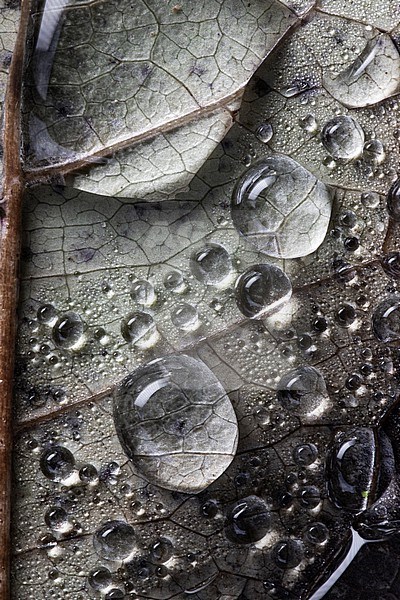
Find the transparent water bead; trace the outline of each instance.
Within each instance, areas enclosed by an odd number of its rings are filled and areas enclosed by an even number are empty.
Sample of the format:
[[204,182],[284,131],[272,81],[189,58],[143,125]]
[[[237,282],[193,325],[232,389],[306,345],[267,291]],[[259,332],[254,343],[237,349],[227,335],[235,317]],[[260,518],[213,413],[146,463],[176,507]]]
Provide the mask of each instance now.
[[232,270],[232,260],[227,251],[223,246],[214,243],[210,243],[194,253],[190,260],[190,267],[193,274],[199,281],[209,285],[216,285],[222,283],[230,274]]
[[138,304],[149,306],[153,305],[156,300],[156,294],[153,285],[149,281],[145,280],[137,280],[132,283],[130,294],[132,300]]
[[277,311],[290,300],[292,292],[291,282],[287,276],[280,268],[273,265],[265,264],[253,265],[237,279],[235,287],[237,305],[239,309],[248,318],[265,317]]
[[336,435],[334,442],[328,453],[326,465],[329,498],[336,506],[349,511],[360,512],[367,507],[369,493],[373,484],[374,468],[376,455],[374,433],[372,429],[364,428],[360,428],[341,433]]
[[374,312],[372,319],[372,325],[373,331],[377,339],[382,342],[388,342],[400,339],[400,296],[393,296],[380,303]]
[[282,155],[276,155],[264,159],[246,171],[237,184],[232,198],[231,213],[234,226],[247,240],[267,255],[279,258],[294,258],[309,255],[321,245],[327,232],[331,213],[332,203],[331,192],[327,186],[318,180],[298,163],[290,158]]
[[351,117],[345,115],[341,115],[334,118],[325,124],[321,133],[321,140],[324,147],[331,156],[336,159],[340,159],[348,161],[353,160],[362,154],[364,146],[364,133],[361,127],[356,120]]
[[129,557],[136,547],[136,536],[133,527],[124,521],[120,520],[114,520],[105,523],[97,530],[93,537],[93,544],[96,552],[103,558],[109,560],[123,560]]
[[75,458],[71,451],[62,446],[55,445],[45,450],[41,456],[40,462],[40,466],[43,473],[47,478],[53,481],[61,482],[68,479],[73,473],[75,469]]
[[84,323],[79,315],[74,312],[68,312],[61,316],[53,326],[52,335],[54,342],[59,348],[66,349],[74,349],[80,346],[83,340],[84,327]]
[[171,313],[171,320],[174,326],[181,330],[186,331],[190,331],[196,329],[199,324],[198,311],[196,307],[188,303],[178,303],[174,308]]
[[123,381],[116,391],[114,397],[114,420],[119,439],[126,454],[150,482],[171,490],[197,493],[204,489],[223,473],[232,461],[237,447],[238,431],[237,419],[232,405],[221,384],[210,370],[201,362],[185,355],[172,355],[151,362],[140,367]]
[[267,506],[264,500],[256,496],[252,495],[240,500],[233,505],[228,512],[225,527],[225,533],[228,538],[235,543],[244,544],[248,544],[256,542],[263,538],[270,529],[271,521],[271,516]]
[[152,316],[146,312],[137,311],[127,316],[121,323],[121,332],[123,337],[126,341],[135,345],[145,346],[155,332],[156,327]]
[[321,404],[328,400],[328,394],[324,378],[320,372],[313,367],[307,366],[302,366],[284,375],[279,382],[277,388],[277,397],[284,408],[296,415],[301,416],[307,415],[319,408]]
[[328,71],[324,74],[323,81],[325,89],[337,100],[346,106],[351,108],[362,107],[375,104],[394,94],[398,90],[400,78],[400,57],[395,44],[388,34],[381,34],[368,41],[360,54],[354,58],[350,65],[338,74],[332,74]]

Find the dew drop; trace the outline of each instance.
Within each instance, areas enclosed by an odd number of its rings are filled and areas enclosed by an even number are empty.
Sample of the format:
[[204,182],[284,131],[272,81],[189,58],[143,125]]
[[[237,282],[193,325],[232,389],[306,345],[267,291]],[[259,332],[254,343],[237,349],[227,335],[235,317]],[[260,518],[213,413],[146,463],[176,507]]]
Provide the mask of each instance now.
[[328,399],[328,395],[325,382],[323,377],[319,371],[313,367],[307,366],[301,366],[283,376],[277,386],[277,398],[284,408],[296,415],[303,416],[311,413],[318,408]]
[[286,156],[276,155],[263,160],[246,171],[237,184],[232,198],[231,213],[234,226],[249,242],[267,255],[280,258],[293,258],[305,256],[315,251],[323,242],[328,228],[331,212],[331,191],[321,182],[294,160]]
[[382,257],[381,264],[384,271],[390,278],[395,279],[400,279],[400,252],[391,252]]
[[120,520],[112,520],[102,525],[96,532],[93,537],[93,545],[98,555],[107,560],[123,560],[129,557],[136,547],[136,537],[133,527],[124,521]]
[[180,271],[174,270],[167,273],[164,279],[164,287],[168,290],[172,291],[176,293],[181,293],[186,290],[186,285],[185,280],[183,275]]
[[113,588],[107,592],[105,596],[105,600],[123,600],[125,597],[125,593],[119,588]]
[[98,471],[97,470],[94,465],[90,464],[85,464],[87,465],[83,465],[79,471],[79,475],[81,482],[87,484],[91,484],[96,483],[99,479]]
[[247,317],[251,318],[268,316],[279,310],[285,304],[289,301],[292,293],[292,288],[290,280],[284,272],[279,268],[275,266],[267,264],[260,264],[253,266],[246,271],[237,279],[235,287],[237,305],[240,311]]
[[52,446],[52,447],[44,451],[40,460],[40,466],[43,473],[47,478],[54,481],[61,482],[69,478],[75,470],[75,460],[73,454],[66,448],[62,446]]
[[45,521],[48,526],[52,529],[58,531],[66,531],[70,528],[70,524],[67,512],[61,507],[51,507],[46,511],[45,516]]
[[318,126],[317,121],[314,115],[310,114],[309,114],[299,120],[300,127],[305,131],[310,134],[315,134],[318,130]]
[[151,362],[140,367],[123,381],[114,394],[114,422],[123,449],[149,481],[171,490],[196,493],[204,489],[225,471],[233,459],[237,444],[238,426],[232,405],[222,386],[211,371],[201,362],[185,355],[171,355]]
[[156,327],[152,316],[147,313],[138,311],[130,314],[121,322],[121,332],[123,337],[126,341],[135,345],[145,345],[150,339],[155,332]]
[[84,323],[78,314],[73,312],[67,312],[58,319],[53,328],[52,334],[54,342],[60,349],[75,349],[83,342]]
[[277,566],[282,569],[289,569],[297,567],[300,563],[303,557],[303,545],[299,540],[287,539],[286,540],[282,540],[277,543],[272,550],[272,558]]
[[193,274],[200,282],[210,285],[214,285],[219,284],[225,280],[231,274],[232,268],[232,261],[227,251],[223,246],[214,243],[210,243],[193,254],[190,260],[190,267]]
[[373,430],[365,428],[360,428],[337,434],[333,444],[328,453],[326,465],[326,473],[328,485],[328,496],[334,504],[342,509],[358,513],[366,508],[373,480],[375,456],[375,444]]
[[389,298],[380,303],[374,312],[372,319],[372,325],[373,331],[377,339],[382,342],[388,342],[400,339],[400,297],[396,296]]
[[49,325],[54,323],[57,317],[57,312],[54,306],[50,304],[45,304],[40,307],[37,312],[37,318],[40,323],[44,323]]
[[181,330],[186,331],[190,331],[196,329],[199,324],[198,313],[197,308],[190,304],[186,303],[178,303],[174,308],[171,313],[171,320],[174,326]]
[[300,466],[308,466],[313,463],[314,463],[318,455],[318,451],[315,445],[310,443],[300,444],[295,447],[293,451],[293,458],[294,462]]
[[321,134],[321,138],[323,146],[332,157],[336,159],[340,159],[348,161],[353,160],[361,155],[363,151],[364,141],[364,133],[361,127],[356,120],[351,117],[344,115],[333,117],[323,128]]
[[145,306],[149,306],[153,305],[156,300],[156,294],[153,285],[149,281],[145,280],[137,280],[131,285],[130,295],[133,301],[137,303]]
[[89,585],[94,589],[98,591],[102,591],[106,589],[110,586],[112,582],[112,578],[111,573],[108,569],[104,568],[97,568],[90,572],[88,578]]
[[383,162],[385,158],[385,150],[383,145],[380,140],[373,139],[368,141],[364,144],[363,157],[366,161],[370,163],[379,164]]
[[308,526],[305,532],[305,540],[310,543],[315,545],[324,543],[328,540],[329,536],[329,532],[327,527],[323,523],[319,522],[315,522]]
[[381,34],[367,42],[363,50],[348,67],[341,72],[333,75],[329,72],[324,75],[323,81],[325,89],[339,102],[351,108],[362,107],[377,103],[397,92],[400,75],[400,57],[395,44],[388,34]]
[[390,189],[388,193],[387,204],[387,209],[390,216],[394,221],[400,221],[400,179],[397,179]]
[[270,528],[271,522],[271,516],[265,501],[258,497],[253,495],[236,502],[230,509],[227,515],[225,527],[225,533],[228,538],[235,543],[244,544],[254,543],[264,537]]
[[160,564],[165,563],[172,557],[174,548],[172,542],[164,537],[159,539],[152,544],[150,548],[150,556],[153,563]]
[[375,192],[366,192],[361,195],[361,200],[362,204],[367,208],[372,209],[379,207],[380,199],[379,195]]
[[273,129],[270,123],[263,123],[257,128],[256,133],[256,134],[258,138],[261,142],[266,143],[270,141],[273,135]]
[[345,303],[338,310],[336,316],[337,321],[340,326],[346,328],[350,327],[356,319],[356,311],[354,307],[350,304]]

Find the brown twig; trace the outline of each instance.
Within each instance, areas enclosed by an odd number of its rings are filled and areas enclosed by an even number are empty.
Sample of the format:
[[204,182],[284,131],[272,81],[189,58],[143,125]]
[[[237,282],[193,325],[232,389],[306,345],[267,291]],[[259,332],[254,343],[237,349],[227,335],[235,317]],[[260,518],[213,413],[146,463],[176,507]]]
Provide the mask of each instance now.
[[12,435],[12,407],[14,356],[18,291],[18,277],[21,230],[21,210],[24,185],[20,156],[20,103],[26,34],[30,10],[30,0],[22,0],[20,25],[9,74],[4,110],[4,181],[0,238],[0,393],[0,600],[7,600],[10,596],[9,560],[10,554],[11,469]]

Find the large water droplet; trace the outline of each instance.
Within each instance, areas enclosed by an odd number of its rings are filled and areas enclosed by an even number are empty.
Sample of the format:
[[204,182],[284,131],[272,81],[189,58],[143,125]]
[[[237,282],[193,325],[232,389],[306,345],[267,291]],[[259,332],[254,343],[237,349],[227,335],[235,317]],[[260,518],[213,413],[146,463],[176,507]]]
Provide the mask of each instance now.
[[114,420],[118,435],[125,452],[150,481],[168,489],[196,493],[205,488],[224,472],[231,462],[236,451],[238,430],[236,417],[231,403],[222,386],[211,371],[201,362],[184,355],[162,357],[141,367],[123,381],[114,396]]
[[155,324],[152,316],[148,313],[137,311],[129,315],[122,321],[121,328],[121,332],[125,340],[135,345],[145,345],[151,338],[155,331]]
[[198,280],[206,284],[214,285],[219,284],[229,276],[232,270],[232,261],[227,251],[223,246],[214,243],[210,243],[193,254],[190,260],[190,267],[193,274]]
[[284,375],[279,382],[277,388],[277,397],[283,407],[298,416],[304,416],[309,414],[319,408],[321,404],[328,400],[328,395],[325,381],[321,373],[313,367],[307,366],[302,366]]
[[329,154],[336,159],[352,160],[360,156],[363,152],[364,140],[364,133],[361,127],[356,120],[348,116],[342,115],[331,119],[324,127],[321,133],[321,138],[323,145]]
[[79,315],[73,312],[68,312],[61,316],[54,325],[52,333],[55,344],[62,349],[73,349],[78,347],[81,343],[83,339],[84,323]]
[[388,342],[400,339],[400,297],[394,296],[385,300],[379,304],[374,313],[372,319],[372,325],[373,331],[377,339],[383,342]]
[[286,156],[279,155],[266,158],[246,171],[238,183],[233,194],[231,213],[235,227],[250,242],[267,255],[282,258],[293,258],[305,256],[315,251],[324,240],[329,224],[332,203],[330,190],[297,162]]
[[398,89],[400,77],[400,57],[394,42],[388,34],[381,34],[373,39],[369,40],[363,50],[350,66],[337,75],[333,75],[328,72],[324,75],[323,82],[326,89],[336,100],[349,107],[363,107],[377,103],[394,94]]
[[52,447],[44,451],[41,457],[40,462],[41,470],[46,477],[51,480],[60,482],[69,478],[75,470],[75,460],[73,454],[66,448],[62,446],[52,446]]
[[247,317],[251,318],[268,316],[278,310],[289,301],[292,293],[292,288],[290,280],[284,272],[279,268],[275,266],[267,264],[261,264],[253,266],[243,273],[238,279],[236,283],[236,300],[239,310]]
[[375,451],[374,433],[371,429],[360,428],[338,434],[328,454],[326,468],[328,487],[328,493],[331,500],[335,505],[345,510],[357,512],[364,510],[367,505],[369,493],[371,489],[374,471]]
[[135,548],[136,542],[136,537],[133,527],[124,521],[120,520],[114,520],[106,523],[97,530],[93,538],[93,544],[96,551],[102,558],[109,560],[123,560],[130,556]]
[[270,528],[271,522],[271,515],[265,502],[260,498],[253,495],[240,500],[233,505],[227,515],[227,519],[225,527],[226,536],[233,542],[241,544],[248,544],[256,542],[266,535]]

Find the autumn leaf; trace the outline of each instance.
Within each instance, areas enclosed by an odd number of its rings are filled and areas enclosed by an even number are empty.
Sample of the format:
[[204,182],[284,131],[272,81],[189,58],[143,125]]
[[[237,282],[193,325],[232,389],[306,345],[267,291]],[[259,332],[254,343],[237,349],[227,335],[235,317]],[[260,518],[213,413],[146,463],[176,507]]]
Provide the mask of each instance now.
[[[50,0],[0,8],[1,94],[4,99],[1,315],[2,444],[0,448],[2,597],[19,598],[130,598],[221,600],[352,598],[364,596],[372,582],[358,571],[370,571],[374,559],[389,563],[376,577],[376,597],[398,597],[399,464],[398,401],[400,320],[398,225],[400,219],[398,102],[400,71],[398,8],[390,1],[346,3],[336,0],[295,2],[222,0],[172,2]],[[17,274],[20,239],[21,251],[13,405],[14,481],[10,490],[11,397]],[[7,519],[12,498],[12,544]],[[10,579],[6,567],[10,548],[12,553]]]

